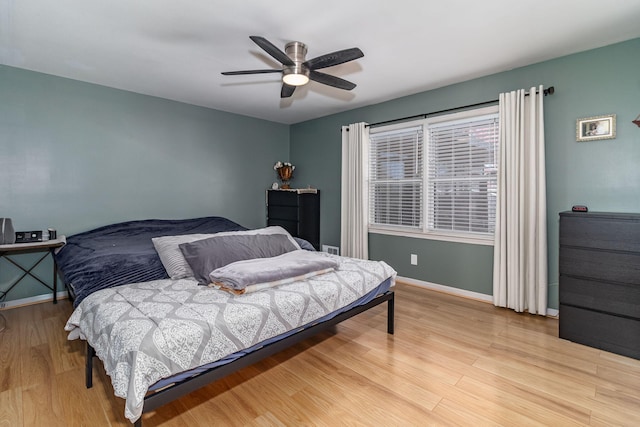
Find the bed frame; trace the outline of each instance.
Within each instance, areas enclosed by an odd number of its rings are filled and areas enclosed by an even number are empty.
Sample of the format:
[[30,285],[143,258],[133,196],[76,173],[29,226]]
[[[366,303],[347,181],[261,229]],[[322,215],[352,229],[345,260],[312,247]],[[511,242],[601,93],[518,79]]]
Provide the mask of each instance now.
[[[387,324],[387,334],[394,334],[394,294],[393,290],[388,290],[364,305],[356,306],[326,321],[309,326],[281,340],[269,344],[243,356],[227,364],[218,366],[157,391],[149,392],[145,398],[143,413],[152,411],[161,406],[222,378],[243,368],[251,365],[308,338],[360,313],[388,301]],[[87,342],[85,374],[87,388],[92,388],[92,381],[93,359],[96,354],[94,350]],[[142,416],[134,423],[134,427],[142,427]]]

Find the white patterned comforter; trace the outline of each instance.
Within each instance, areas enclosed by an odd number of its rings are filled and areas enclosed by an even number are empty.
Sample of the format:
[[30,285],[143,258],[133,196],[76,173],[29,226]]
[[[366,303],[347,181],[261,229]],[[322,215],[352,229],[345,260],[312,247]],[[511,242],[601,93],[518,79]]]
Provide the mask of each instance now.
[[125,416],[133,422],[141,416],[146,393],[153,384],[160,380],[217,360],[271,338],[314,321],[355,301],[375,288],[387,278],[395,278],[396,272],[384,262],[366,261],[323,254],[340,259],[339,267],[335,271],[289,284],[245,295],[233,295],[224,291],[198,285],[196,281],[189,279],[174,280],[166,279],[127,285],[97,291],[85,298],[72,314],[65,327],[69,334],[68,339],[85,339],[95,350],[112,382],[115,395],[126,399]]

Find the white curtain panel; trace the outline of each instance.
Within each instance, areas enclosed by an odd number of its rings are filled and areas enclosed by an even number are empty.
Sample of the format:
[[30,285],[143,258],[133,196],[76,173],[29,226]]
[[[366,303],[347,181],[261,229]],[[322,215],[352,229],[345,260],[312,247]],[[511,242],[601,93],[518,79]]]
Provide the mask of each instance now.
[[499,149],[500,154],[496,214],[496,225],[494,251],[493,300],[495,306],[510,308],[518,312],[527,311],[532,314],[546,315],[548,295],[545,154],[543,112],[543,87],[531,88],[527,97],[523,89],[499,95],[500,130]]
[[342,175],[341,198],[341,255],[361,259],[368,259],[368,172],[369,150],[369,129],[364,122],[342,127]]

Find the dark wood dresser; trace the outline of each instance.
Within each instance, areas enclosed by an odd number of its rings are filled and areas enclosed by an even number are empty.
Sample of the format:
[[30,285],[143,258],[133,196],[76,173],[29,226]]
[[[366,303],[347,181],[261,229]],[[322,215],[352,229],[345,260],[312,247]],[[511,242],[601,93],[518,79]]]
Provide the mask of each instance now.
[[277,225],[281,226],[287,230],[292,236],[301,238],[306,240],[310,243],[318,250],[320,249],[320,190],[292,189],[290,190],[267,190],[267,226]]
[[561,212],[560,217],[559,288],[559,334],[561,338],[630,357],[640,359],[640,214],[592,212],[585,213]]

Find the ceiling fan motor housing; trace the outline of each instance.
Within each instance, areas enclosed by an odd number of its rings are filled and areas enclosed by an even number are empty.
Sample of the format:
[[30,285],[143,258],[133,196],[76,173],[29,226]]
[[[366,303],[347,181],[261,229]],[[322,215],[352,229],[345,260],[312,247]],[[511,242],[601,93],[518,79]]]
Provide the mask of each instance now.
[[305,59],[307,51],[307,46],[300,42],[294,41],[286,44],[285,47],[285,52],[290,59],[294,62],[294,65],[285,65],[283,68],[283,77],[291,74],[302,75],[308,78],[310,73],[308,67],[304,66]]

